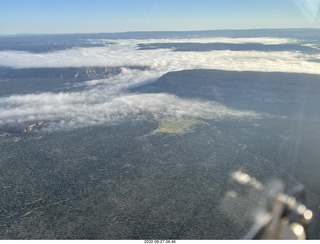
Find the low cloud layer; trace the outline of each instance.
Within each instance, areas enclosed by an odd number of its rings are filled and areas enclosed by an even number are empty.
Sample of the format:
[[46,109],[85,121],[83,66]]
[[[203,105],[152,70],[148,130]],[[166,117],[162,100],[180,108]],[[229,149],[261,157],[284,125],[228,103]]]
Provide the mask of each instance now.
[[[239,51],[235,52],[226,50],[220,51],[196,52],[174,52],[170,49],[138,50],[138,43],[152,44],[155,40],[113,40],[114,44],[108,44],[103,47],[79,48],[48,53],[37,53],[10,51],[0,51],[0,66],[6,66],[18,68],[51,67],[117,66],[147,66],[151,69],[143,70],[136,70],[123,68],[120,74],[101,80],[92,80],[78,85],[83,90],[79,92],[47,93],[22,95],[0,98],[0,124],[17,123],[38,120],[46,120],[50,121],[48,129],[67,129],[104,124],[129,118],[143,119],[143,112],[148,112],[170,116],[179,117],[233,118],[246,117],[257,117],[262,116],[253,112],[232,110],[218,103],[184,99],[168,94],[129,94],[126,89],[146,83],[152,82],[167,72],[189,69],[214,69],[231,70],[299,72],[320,74],[320,67],[318,63],[307,60],[320,58],[316,55],[309,55],[296,52],[283,51],[278,52]],[[200,43],[226,42],[233,43],[262,43],[266,45],[291,43],[295,40],[272,38],[211,38],[209,39],[174,39],[175,43],[195,42]],[[158,40],[157,43],[161,42],[166,43],[173,42],[169,39]],[[100,40],[105,44],[108,40]]]
[[[157,94],[133,94],[124,92],[122,83],[126,84],[127,79],[136,77],[139,74],[133,74],[129,77],[128,74],[112,78],[113,82],[108,82],[108,80],[100,80],[99,84],[82,92],[62,93],[44,93],[36,95],[32,94],[20,96],[12,96],[5,98],[0,98],[0,124],[11,124],[42,120],[51,121],[46,129],[52,130],[59,129],[73,129],[87,126],[107,124],[117,122],[126,119],[135,119],[139,120],[144,119],[145,112],[151,113],[155,116],[168,116],[178,118],[210,118],[215,119],[249,117],[257,118],[261,115],[248,111],[239,111],[228,108],[218,103],[184,99],[171,95],[163,93]],[[146,77],[140,77],[142,81]],[[138,71],[131,71],[132,73]],[[118,83],[114,84],[116,80]]]
[[[236,51],[223,50],[203,52],[173,52],[169,49],[139,50],[138,44],[150,44],[155,42],[155,40],[118,40],[112,44],[108,44],[104,47],[78,48],[47,53],[41,53],[37,54],[28,52],[10,51],[4,51],[0,52],[0,66],[6,66],[18,68],[47,67],[74,67],[97,66],[131,66],[129,65],[149,66],[153,69],[163,69],[163,72],[171,70],[179,70],[197,68],[208,68],[228,70],[280,71],[291,72],[320,73],[319,65],[307,61],[312,58],[319,58],[320,55],[309,55],[296,52],[285,51],[277,52],[243,51]],[[295,40],[276,38],[213,38],[201,39],[174,39],[174,43],[231,43],[235,44],[248,43],[260,43],[266,45],[275,45],[296,42]],[[168,43],[173,42],[173,39],[157,39],[156,43]],[[108,40],[101,40],[102,44]]]

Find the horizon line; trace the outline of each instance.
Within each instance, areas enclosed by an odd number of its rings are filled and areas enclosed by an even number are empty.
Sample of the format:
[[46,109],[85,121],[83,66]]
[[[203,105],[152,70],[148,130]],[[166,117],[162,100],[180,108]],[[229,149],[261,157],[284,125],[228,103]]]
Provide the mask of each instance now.
[[75,32],[47,33],[33,33],[29,32],[25,33],[3,34],[0,33],[0,37],[7,36],[30,36],[35,35],[33,36],[40,35],[76,35],[97,34],[117,34],[138,33],[171,33],[178,32],[182,33],[193,32],[200,32],[221,31],[240,31],[251,30],[249,31],[256,30],[320,30],[320,28],[314,27],[279,27],[275,28],[244,28],[216,29],[194,30],[169,30],[147,31],[149,30],[143,31],[144,30],[139,31],[139,30],[134,31],[130,31],[108,32]]

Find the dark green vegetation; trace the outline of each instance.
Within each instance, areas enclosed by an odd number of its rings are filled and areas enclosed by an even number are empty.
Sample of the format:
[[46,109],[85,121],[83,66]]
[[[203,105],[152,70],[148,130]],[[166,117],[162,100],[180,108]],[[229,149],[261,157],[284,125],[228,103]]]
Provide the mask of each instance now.
[[[222,203],[226,192],[232,188],[229,179],[229,174],[240,169],[264,183],[278,176],[285,182],[288,190],[302,182],[307,188],[307,206],[315,212],[314,221],[310,228],[310,238],[319,239],[319,169],[320,125],[317,107],[319,102],[317,95],[320,88],[317,75],[247,72],[233,72],[210,70],[196,70],[171,73],[164,76],[155,83],[134,90],[134,92],[168,92],[186,98],[218,101],[234,109],[249,109],[266,115],[259,118],[227,118],[219,120],[197,118],[198,123],[189,123],[190,129],[186,127],[183,133],[171,133],[179,123],[170,123],[170,134],[166,130],[168,126],[150,114],[146,115],[148,119],[134,122],[128,116],[127,121],[113,125],[92,127],[66,132],[23,131],[29,125],[13,125],[0,128],[0,238],[5,239],[238,239],[244,236],[252,223],[249,217],[251,213],[241,212],[236,208],[226,211]],[[241,218],[231,218],[233,213]]]
[[[236,170],[242,170],[264,181],[275,173],[276,164],[253,149],[253,144],[249,144],[247,149],[243,144],[245,140],[253,140],[243,131],[250,130],[254,135],[259,135],[259,130],[249,121],[230,121],[226,123],[207,122],[211,124],[200,124],[195,127],[195,131],[184,135],[162,134],[147,135],[157,127],[157,123],[151,120],[134,124],[125,123],[114,126],[89,128],[66,133],[42,134],[20,134],[20,140],[15,142],[13,134],[1,138],[1,238],[8,239],[147,239],[226,239],[241,238],[246,232],[251,223],[249,218],[242,218],[240,223],[228,218],[221,208],[221,201],[227,189],[226,185],[230,173]],[[240,139],[229,129],[236,126],[244,138]],[[264,139],[257,144],[269,148],[273,144],[263,145]],[[289,177],[288,182],[294,185],[295,181]]]
[[[320,181],[318,176],[320,168],[318,163],[319,155],[316,148],[320,146],[319,134],[320,114],[319,108],[320,104],[319,96],[320,92],[320,75],[271,72],[238,72],[215,70],[187,70],[189,71],[174,72],[164,75],[155,83],[136,89],[140,92],[168,92],[186,98],[210,100],[219,102],[237,110],[252,110],[269,116],[272,124],[266,123],[265,117],[257,122],[258,132],[253,134],[252,129],[246,130],[248,135],[239,135],[239,128],[229,127],[236,139],[251,135],[249,140],[245,144],[255,141],[262,141],[256,145],[253,144],[253,150],[257,150],[258,145],[269,145],[260,147],[258,151],[278,164],[287,165],[295,175],[304,175],[301,180],[309,183],[309,187],[320,194],[318,187]],[[286,123],[286,127],[277,127],[282,123]],[[222,124],[227,125],[226,120]],[[264,126],[268,131],[263,130]]]

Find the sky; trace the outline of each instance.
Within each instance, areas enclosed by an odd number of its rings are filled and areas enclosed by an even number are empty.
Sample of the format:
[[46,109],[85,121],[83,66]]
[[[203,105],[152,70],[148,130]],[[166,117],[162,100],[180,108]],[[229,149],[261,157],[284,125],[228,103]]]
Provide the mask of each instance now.
[[41,0],[14,0],[6,1],[2,0],[0,11],[0,34],[43,33],[86,33],[109,32],[142,31],[176,31],[199,30],[231,29],[266,28],[320,28],[320,23],[318,12],[319,0],[211,0],[85,0],[57,0],[53,1]]

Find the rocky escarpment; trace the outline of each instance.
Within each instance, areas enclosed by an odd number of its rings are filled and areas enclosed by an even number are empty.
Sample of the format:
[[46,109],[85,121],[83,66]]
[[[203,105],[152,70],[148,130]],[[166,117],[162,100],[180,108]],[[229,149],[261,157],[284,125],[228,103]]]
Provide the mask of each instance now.
[[[11,69],[2,69],[2,72],[0,72],[0,78],[7,79],[17,79],[40,78],[55,78],[64,79],[68,78],[81,79],[79,78],[88,79],[101,79],[106,78],[110,75],[117,74],[121,72],[122,67],[113,67],[105,66],[101,67],[97,66],[98,67],[92,66],[94,67],[78,67],[56,68],[33,68]],[[133,66],[129,66],[125,68],[127,68],[144,70],[147,67]]]
[[53,92],[78,91],[78,87],[72,85],[85,81],[97,79],[104,79],[120,73],[123,68],[130,69],[137,69],[141,70],[148,69],[148,67],[140,66],[113,67],[111,66],[94,66],[92,67],[77,67],[55,68],[30,68],[14,69],[7,67],[0,67],[0,96],[9,96],[15,94],[25,94],[45,92]]

